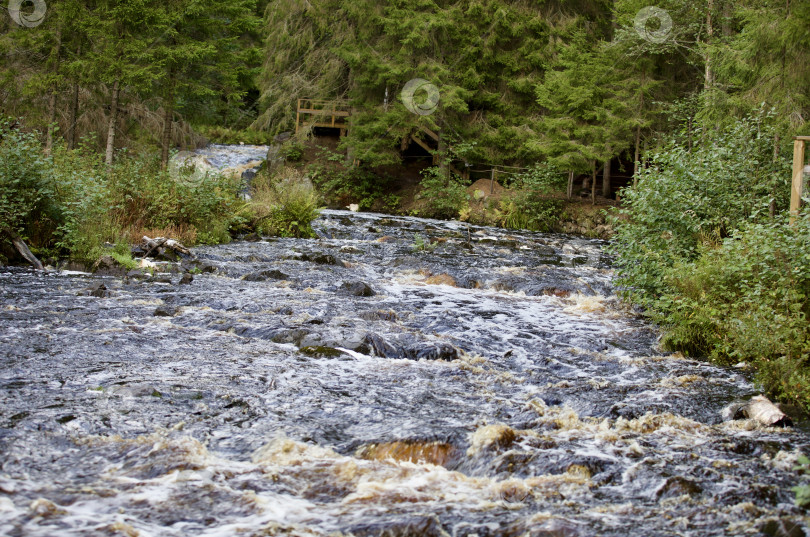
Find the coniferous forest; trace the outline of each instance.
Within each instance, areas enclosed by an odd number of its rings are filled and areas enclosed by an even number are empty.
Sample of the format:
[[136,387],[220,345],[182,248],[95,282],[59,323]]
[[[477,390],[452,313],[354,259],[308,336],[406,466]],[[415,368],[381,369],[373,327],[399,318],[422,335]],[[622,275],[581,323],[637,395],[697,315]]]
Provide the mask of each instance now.
[[[664,328],[663,347],[725,364],[751,367],[764,391],[810,410],[810,216],[806,210],[788,223],[794,135],[810,135],[810,2],[795,0],[662,0],[652,7],[646,0],[418,0],[163,0],[27,0],[0,15],[0,230],[5,230],[4,260],[9,262],[12,237],[22,237],[39,257],[95,261],[108,243],[125,259],[129,244],[145,233],[171,234],[189,244],[222,243],[247,232],[309,237],[308,223],[329,200],[395,211],[401,209],[395,188],[403,169],[403,140],[418,137],[436,157],[420,174],[421,204],[409,214],[476,220],[469,170],[500,168],[513,195],[492,209],[488,224],[545,231],[556,230],[576,189],[589,202],[611,199],[599,211],[610,232],[610,247],[622,297]],[[282,167],[260,171],[252,200],[238,196],[242,186],[227,176],[201,184],[171,180],[166,169],[173,153],[210,142],[281,144]],[[319,152],[314,129],[298,129],[297,104],[302,97],[340,103],[352,114],[343,136]],[[305,176],[312,180],[294,199],[279,200],[280,184]],[[404,92],[418,78],[421,87]],[[611,185],[611,174],[625,178]]]

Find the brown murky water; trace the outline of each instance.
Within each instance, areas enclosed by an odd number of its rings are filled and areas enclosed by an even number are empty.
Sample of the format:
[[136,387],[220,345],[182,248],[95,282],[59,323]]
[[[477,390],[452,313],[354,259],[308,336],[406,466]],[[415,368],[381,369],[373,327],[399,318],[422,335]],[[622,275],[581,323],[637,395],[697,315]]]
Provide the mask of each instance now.
[[[806,514],[792,504],[796,457],[809,446],[803,429],[765,429],[747,421],[722,422],[722,407],[757,391],[741,373],[658,352],[655,331],[624,308],[613,295],[612,276],[599,242],[414,219],[327,211],[317,223],[320,240],[274,240],[195,249],[203,264],[191,285],[119,279],[76,273],[37,274],[17,268],[0,271],[0,535],[248,536],[281,535],[429,536],[758,535],[769,520],[791,521],[806,529]],[[99,279],[111,290],[107,298],[78,295]],[[416,235],[436,243],[427,250],[415,250]]]

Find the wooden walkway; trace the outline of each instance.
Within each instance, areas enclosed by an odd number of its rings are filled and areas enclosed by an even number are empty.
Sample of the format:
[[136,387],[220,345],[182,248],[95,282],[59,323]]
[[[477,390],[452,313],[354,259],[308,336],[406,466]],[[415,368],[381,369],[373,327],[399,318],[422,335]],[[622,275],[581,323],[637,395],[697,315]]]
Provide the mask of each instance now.
[[348,119],[351,114],[351,107],[348,101],[338,100],[325,100],[302,98],[298,99],[296,123],[296,134],[298,134],[301,128],[307,128],[316,127],[340,129],[342,137],[344,136],[349,126]]

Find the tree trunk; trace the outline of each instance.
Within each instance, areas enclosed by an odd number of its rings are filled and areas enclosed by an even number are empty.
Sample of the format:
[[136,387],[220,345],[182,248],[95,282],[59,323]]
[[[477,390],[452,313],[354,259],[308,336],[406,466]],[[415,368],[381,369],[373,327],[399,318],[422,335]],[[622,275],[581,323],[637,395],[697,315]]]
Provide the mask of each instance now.
[[574,178],[574,174],[573,170],[570,170],[569,173],[568,177],[567,194],[567,199],[571,199],[573,194]]
[[708,6],[706,20],[707,34],[707,38],[706,42],[707,48],[705,59],[705,73],[704,90],[710,90],[714,83],[714,73],[712,67],[711,55],[708,49],[712,42],[713,33],[712,14],[714,7],[714,0],[708,0]]
[[78,82],[74,82],[70,105],[69,122],[67,136],[67,143],[68,149],[72,150],[75,149],[77,142],[77,126],[79,102],[79,86]]
[[171,141],[173,113],[173,96],[171,95],[164,100],[164,120],[161,147],[161,169],[165,170],[168,164]]
[[633,187],[636,188],[637,186],[637,177],[639,172],[640,166],[640,127],[637,127],[636,132],[635,141],[634,160]]
[[[56,117],[56,106],[58,87],[55,81],[51,83],[47,112],[47,125],[46,138],[44,152],[47,156],[51,154],[54,142],[54,138]],[[59,63],[59,56],[61,49],[61,30],[57,29],[55,40],[48,63],[50,72],[54,77],[58,77]]]
[[611,198],[611,163],[610,159],[605,161],[603,170],[602,191],[602,195],[606,198]]
[[596,184],[597,168],[597,164],[596,160],[592,160],[592,165],[591,190],[591,195],[592,205],[595,205],[596,190],[595,186]]
[[47,130],[44,151],[45,155],[51,155],[54,141],[55,123],[56,111],[57,93],[55,90],[50,93],[48,102],[47,115]]
[[1,231],[9,237],[13,245],[24,259],[25,258],[36,270],[44,270],[44,266],[40,261],[30,250],[21,237],[15,232],[9,228],[2,228]]
[[113,86],[111,100],[111,107],[107,138],[106,153],[105,162],[108,167],[111,167],[113,163],[116,126],[117,122],[118,114],[120,90],[120,84],[119,80],[116,80]]

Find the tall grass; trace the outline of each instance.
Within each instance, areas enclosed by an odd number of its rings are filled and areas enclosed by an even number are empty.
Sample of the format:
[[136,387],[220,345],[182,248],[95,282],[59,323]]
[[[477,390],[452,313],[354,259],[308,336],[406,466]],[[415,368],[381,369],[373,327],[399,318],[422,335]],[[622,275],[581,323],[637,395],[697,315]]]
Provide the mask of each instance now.
[[253,182],[250,205],[254,226],[259,233],[287,237],[311,238],[316,236],[310,222],[319,216],[321,205],[321,197],[308,177],[301,170],[286,166],[273,174],[260,174]]

